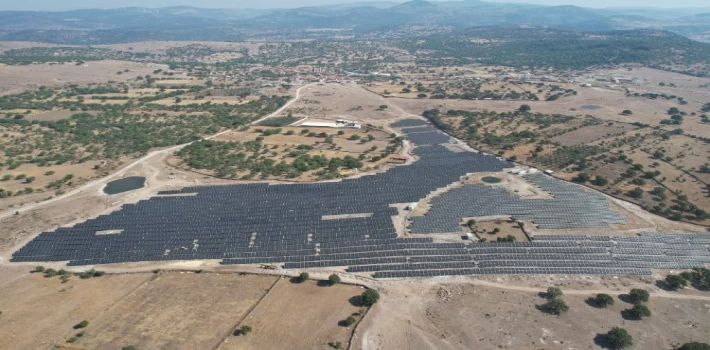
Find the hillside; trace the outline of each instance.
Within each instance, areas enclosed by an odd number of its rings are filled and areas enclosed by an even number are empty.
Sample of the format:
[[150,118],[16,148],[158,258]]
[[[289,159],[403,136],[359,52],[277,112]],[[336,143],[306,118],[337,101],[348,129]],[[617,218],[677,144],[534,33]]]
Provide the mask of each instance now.
[[594,9],[575,6],[547,6],[519,3],[494,3],[476,0],[440,1],[413,0],[404,3],[386,2],[358,2],[334,5],[278,9],[210,9],[182,6],[155,8],[134,7],[98,10],[90,9],[62,12],[0,11],[0,41],[32,41],[65,44],[93,45],[156,40],[210,41],[277,40],[295,40],[304,39],[325,40],[352,38],[376,39],[418,35],[487,26],[542,26],[590,31],[602,31],[646,28],[668,30],[696,40],[704,40],[710,28],[709,8],[679,9],[631,8],[615,9]]

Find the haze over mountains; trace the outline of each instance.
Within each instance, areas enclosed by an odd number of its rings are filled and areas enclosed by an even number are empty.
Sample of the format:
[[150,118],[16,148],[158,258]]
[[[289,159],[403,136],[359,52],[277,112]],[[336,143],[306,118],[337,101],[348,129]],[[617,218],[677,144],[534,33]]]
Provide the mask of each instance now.
[[660,9],[648,8],[592,9],[575,6],[544,6],[528,4],[491,3],[477,0],[470,0],[443,2],[430,2],[422,0],[415,0],[403,3],[381,2],[370,2],[289,9],[206,9],[191,7],[170,7],[153,9],[137,7],[105,10],[94,9],[60,12],[0,11],[0,40],[29,40],[44,35],[38,31],[60,31],[62,37],[86,36],[88,31],[133,31],[142,35],[140,39],[186,39],[186,28],[192,37],[197,32],[202,32],[203,36],[224,36],[225,41],[238,39],[247,31],[274,31],[314,29],[338,29],[361,33],[376,31],[386,31],[409,26],[434,26],[452,29],[482,26],[547,26],[595,31],[606,30],[646,28],[670,30],[694,38],[701,39],[710,32],[710,8]]

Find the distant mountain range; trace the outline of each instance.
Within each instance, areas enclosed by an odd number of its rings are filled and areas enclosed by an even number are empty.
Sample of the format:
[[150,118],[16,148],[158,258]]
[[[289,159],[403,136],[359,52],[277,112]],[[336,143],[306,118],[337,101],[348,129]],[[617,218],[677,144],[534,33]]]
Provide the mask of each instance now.
[[37,40],[70,43],[100,43],[136,40],[186,40],[190,39],[235,40],[255,37],[259,33],[315,29],[338,29],[360,34],[414,26],[435,26],[453,29],[486,26],[515,25],[545,26],[597,31],[642,28],[667,29],[690,37],[710,32],[710,8],[680,9],[629,8],[617,9],[592,9],[574,6],[544,6],[528,4],[491,3],[475,0],[436,2],[415,0],[404,3],[369,2],[288,9],[205,9],[192,7],[128,8],[101,10],[92,9],[62,12],[0,11],[0,40]]

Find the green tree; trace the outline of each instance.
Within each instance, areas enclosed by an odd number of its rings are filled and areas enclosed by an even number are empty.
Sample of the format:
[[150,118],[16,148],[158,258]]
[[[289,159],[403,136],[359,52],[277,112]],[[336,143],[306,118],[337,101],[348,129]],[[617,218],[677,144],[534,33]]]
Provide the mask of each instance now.
[[591,176],[589,174],[582,172],[572,179],[573,182],[580,183],[585,183],[591,180]]
[[665,281],[671,289],[676,290],[678,290],[684,288],[687,284],[687,283],[686,279],[679,275],[678,275],[671,274],[666,277]]
[[601,293],[603,294],[598,294],[591,300],[593,304],[597,306],[598,307],[605,308],[614,304],[614,299],[610,295]]
[[245,325],[240,327],[239,332],[240,335],[244,335],[245,336],[252,331],[252,327],[248,326],[249,325]]
[[613,349],[622,349],[630,347],[633,343],[633,339],[624,328],[614,327],[606,334],[606,339],[609,346]]
[[593,183],[598,186],[605,186],[609,183],[608,179],[602,176],[598,175],[597,175]]
[[546,290],[545,294],[545,298],[550,300],[560,298],[564,295],[561,289],[557,287],[550,287]]
[[376,303],[377,303],[380,297],[380,296],[379,292],[373,289],[368,289],[362,293],[362,298],[364,305],[368,306],[372,306]]
[[84,328],[88,326],[89,322],[86,320],[84,320],[74,326],[73,328],[76,329]]
[[310,277],[308,273],[306,272],[301,272],[298,278],[299,282],[304,282],[308,280],[309,280]]
[[521,112],[528,112],[532,109],[531,108],[528,104],[524,104],[520,106],[518,110]]
[[628,295],[629,301],[635,304],[639,304],[644,302],[648,302],[650,296],[648,292],[648,291],[641,289],[632,289]]
[[339,284],[341,282],[341,278],[336,274],[331,274],[328,279],[331,285]]
[[344,322],[344,324],[348,327],[349,327],[351,326],[357,322],[355,318],[351,316],[349,316]]
[[555,298],[550,300],[542,306],[542,310],[547,313],[554,315],[560,315],[567,312],[569,309],[568,305],[560,298]]
[[645,305],[641,304],[635,304],[631,309],[627,309],[626,312],[632,317],[638,319],[640,319],[651,316],[651,312],[649,308]]
[[636,199],[640,199],[643,197],[644,191],[640,188],[638,187],[628,192],[628,195],[632,198]]

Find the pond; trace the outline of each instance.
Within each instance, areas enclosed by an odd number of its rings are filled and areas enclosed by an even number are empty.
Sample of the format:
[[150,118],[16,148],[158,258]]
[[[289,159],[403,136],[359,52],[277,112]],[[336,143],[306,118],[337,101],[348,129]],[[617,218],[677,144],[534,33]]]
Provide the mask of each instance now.
[[111,195],[130,191],[142,188],[145,186],[146,177],[127,177],[119,180],[112,181],[107,184],[104,188],[104,193]]
[[482,178],[482,181],[486,183],[493,184],[499,183],[503,180],[499,178],[491,176],[487,176]]
[[595,110],[600,108],[599,106],[595,105],[585,105],[580,107],[583,109],[586,110]]

